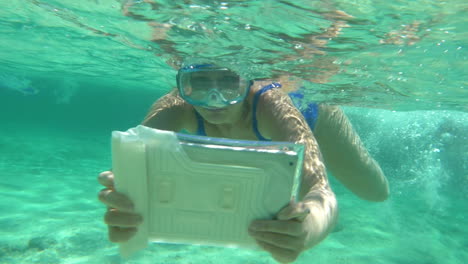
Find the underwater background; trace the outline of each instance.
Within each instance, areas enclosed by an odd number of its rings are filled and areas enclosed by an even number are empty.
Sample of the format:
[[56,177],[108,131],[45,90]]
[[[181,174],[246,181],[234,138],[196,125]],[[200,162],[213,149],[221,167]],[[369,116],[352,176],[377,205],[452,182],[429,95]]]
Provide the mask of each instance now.
[[105,208],[96,198],[101,187],[97,181],[97,174],[111,167],[110,136],[112,130],[125,130],[140,123],[152,103],[175,86],[175,68],[190,60],[211,59],[225,64],[252,78],[270,78],[283,81],[291,90],[301,88],[307,100],[342,105],[371,154],[380,164],[390,183],[391,193],[387,202],[373,203],[358,199],[331,177],[331,183],[338,199],[340,210],[339,225],[323,242],[302,254],[295,263],[468,263],[468,231],[466,227],[468,207],[468,101],[467,82],[468,2],[459,0],[373,1],[369,0],[303,1],[245,1],[81,0],[12,0],[2,2],[0,13],[0,213],[0,263],[275,263],[268,253],[241,249],[183,245],[153,244],[130,259],[120,259],[116,245],[109,242],[103,219]]

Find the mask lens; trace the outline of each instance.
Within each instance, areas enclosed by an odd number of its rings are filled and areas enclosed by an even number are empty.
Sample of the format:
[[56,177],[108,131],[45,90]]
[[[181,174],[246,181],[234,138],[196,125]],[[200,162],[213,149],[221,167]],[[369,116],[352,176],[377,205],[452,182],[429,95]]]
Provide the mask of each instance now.
[[206,76],[199,76],[199,74],[193,73],[190,79],[190,85],[194,91],[208,91],[213,85],[212,81]]
[[232,74],[227,74],[221,78],[219,82],[219,86],[218,89],[223,96],[226,100],[233,100],[240,96],[242,96],[243,92],[246,89],[243,87],[241,87],[240,77],[238,75]]
[[202,101],[204,100],[207,94],[212,86],[212,83],[208,77],[198,75],[195,73],[190,76],[189,75],[189,80],[185,85],[186,96],[187,95],[189,95],[193,100]]

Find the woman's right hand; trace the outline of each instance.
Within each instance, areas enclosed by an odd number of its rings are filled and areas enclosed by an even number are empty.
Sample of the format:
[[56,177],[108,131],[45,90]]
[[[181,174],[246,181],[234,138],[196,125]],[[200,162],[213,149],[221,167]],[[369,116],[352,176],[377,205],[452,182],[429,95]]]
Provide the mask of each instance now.
[[137,233],[137,228],[142,222],[142,217],[134,212],[134,206],[130,199],[126,196],[116,191],[114,187],[114,176],[112,171],[105,171],[99,174],[98,182],[107,188],[100,191],[98,197],[100,201],[109,207],[104,217],[104,221],[108,226],[109,241],[116,243],[126,242]]

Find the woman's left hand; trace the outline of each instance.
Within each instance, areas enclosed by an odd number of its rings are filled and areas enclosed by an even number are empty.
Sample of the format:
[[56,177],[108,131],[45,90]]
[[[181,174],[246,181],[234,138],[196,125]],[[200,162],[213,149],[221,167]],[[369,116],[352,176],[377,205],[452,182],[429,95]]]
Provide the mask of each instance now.
[[256,241],[259,246],[265,250],[271,253],[274,259],[281,263],[289,263],[295,261],[302,251],[306,250],[307,239],[310,232],[304,223],[305,218],[309,215],[310,211],[303,202],[295,203],[293,198],[290,204],[281,210],[277,215],[277,220],[254,220],[249,227],[249,233]]

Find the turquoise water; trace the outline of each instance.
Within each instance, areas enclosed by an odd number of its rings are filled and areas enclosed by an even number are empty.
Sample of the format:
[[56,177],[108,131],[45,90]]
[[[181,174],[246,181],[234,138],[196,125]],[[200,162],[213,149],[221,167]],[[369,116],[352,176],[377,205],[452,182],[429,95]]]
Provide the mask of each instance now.
[[141,121],[151,103],[173,87],[175,70],[167,64],[181,64],[181,58],[197,59],[208,58],[227,63],[253,78],[266,78],[284,75],[298,87],[303,85],[309,100],[341,104],[369,150],[381,165],[390,183],[391,197],[383,203],[371,203],[357,199],[332,178],[332,186],[340,203],[340,223],[325,241],[300,256],[296,263],[465,263],[468,259],[467,203],[468,193],[468,127],[467,58],[466,1],[350,1],[163,1],[59,0],[39,1],[11,0],[2,4],[0,11],[0,221],[0,263],[274,263],[267,253],[237,249],[175,245],[152,245],[128,261],[119,258],[117,247],[109,242],[102,219],[105,208],[97,200],[97,174],[111,166],[109,138],[111,130],[125,130]]

